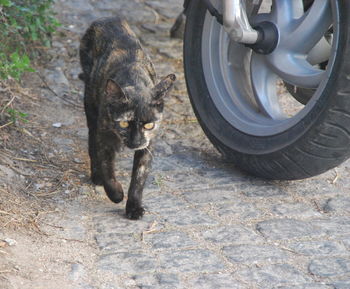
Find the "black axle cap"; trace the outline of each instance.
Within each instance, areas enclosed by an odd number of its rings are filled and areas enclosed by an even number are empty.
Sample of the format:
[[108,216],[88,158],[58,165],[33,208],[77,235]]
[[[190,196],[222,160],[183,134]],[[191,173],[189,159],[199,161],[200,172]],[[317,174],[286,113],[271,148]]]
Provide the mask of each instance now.
[[278,29],[274,23],[268,21],[264,21],[264,22],[259,23],[253,27],[258,33],[258,39],[256,43],[252,44],[247,44],[246,46],[252,49],[257,53],[266,55],[272,53],[276,47],[278,43],[279,35]]

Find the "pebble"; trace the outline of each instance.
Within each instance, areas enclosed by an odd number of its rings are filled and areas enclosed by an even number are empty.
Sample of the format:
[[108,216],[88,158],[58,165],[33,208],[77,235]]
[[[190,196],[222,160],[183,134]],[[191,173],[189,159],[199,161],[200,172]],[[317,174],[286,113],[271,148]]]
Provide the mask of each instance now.
[[52,126],[56,128],[58,128],[62,127],[62,123],[58,122],[57,123],[53,123]]
[[13,239],[9,238],[7,238],[2,241],[5,241],[8,245],[9,246],[15,246],[17,243],[17,241]]

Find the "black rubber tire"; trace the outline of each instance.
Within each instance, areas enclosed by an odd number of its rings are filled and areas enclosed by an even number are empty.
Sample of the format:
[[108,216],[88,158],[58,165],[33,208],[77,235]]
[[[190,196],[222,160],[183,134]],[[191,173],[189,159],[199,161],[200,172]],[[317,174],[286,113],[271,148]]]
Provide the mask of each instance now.
[[286,180],[307,178],[324,172],[338,165],[350,157],[350,16],[350,0],[336,0],[340,23],[339,27],[339,37],[337,53],[330,77],[319,99],[309,113],[297,124],[284,132],[270,136],[262,137],[245,134],[237,129],[226,121],[217,109],[208,91],[203,73],[201,47],[203,26],[206,10],[202,0],[191,0],[186,14],[187,18],[184,41],[184,65],[187,87],[192,105],[199,122],[209,139],[227,160],[231,161],[238,167],[254,175],[265,178]]

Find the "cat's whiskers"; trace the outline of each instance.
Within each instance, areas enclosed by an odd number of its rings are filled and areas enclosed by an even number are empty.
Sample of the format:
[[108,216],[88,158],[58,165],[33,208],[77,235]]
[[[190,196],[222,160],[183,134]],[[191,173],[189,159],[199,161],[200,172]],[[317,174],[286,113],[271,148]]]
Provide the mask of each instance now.
[[154,158],[153,153],[151,151],[148,147],[144,148],[149,152],[152,158],[153,160]]

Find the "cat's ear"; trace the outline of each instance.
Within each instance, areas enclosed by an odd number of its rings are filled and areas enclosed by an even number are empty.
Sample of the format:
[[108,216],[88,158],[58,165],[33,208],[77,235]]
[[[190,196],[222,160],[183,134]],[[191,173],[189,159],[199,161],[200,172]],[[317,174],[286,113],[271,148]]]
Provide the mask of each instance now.
[[152,101],[154,105],[161,104],[163,101],[163,99],[173,86],[174,83],[176,79],[176,77],[174,74],[170,74],[164,78],[154,87],[152,91],[153,97],[153,101]]
[[105,89],[105,93],[107,97],[111,97],[115,99],[118,99],[122,101],[128,101],[128,99],[123,90],[114,80],[108,78]]

